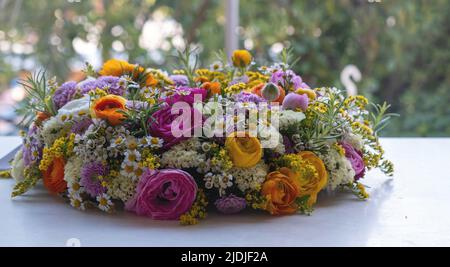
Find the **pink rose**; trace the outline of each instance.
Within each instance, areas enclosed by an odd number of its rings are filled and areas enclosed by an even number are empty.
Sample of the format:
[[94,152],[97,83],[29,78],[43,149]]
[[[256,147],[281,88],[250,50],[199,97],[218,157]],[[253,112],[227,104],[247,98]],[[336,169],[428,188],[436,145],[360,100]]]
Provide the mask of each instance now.
[[197,191],[197,184],[191,175],[185,171],[174,169],[165,169],[157,171],[148,170],[143,174],[137,186],[135,195],[125,203],[125,210],[132,211],[141,216],[147,216],[153,219],[162,220],[174,220],[178,218],[189,210],[195,200]]
[[185,102],[191,105],[193,105],[196,99],[195,96],[201,102],[205,100],[207,94],[207,90],[200,88],[179,87],[178,89],[177,87],[176,93],[168,97],[163,101],[167,102],[170,106],[177,102]]
[[163,148],[168,149],[172,146],[180,142],[189,138],[194,135],[194,130],[202,127],[203,123],[203,118],[200,112],[196,109],[192,107],[188,107],[190,115],[183,112],[177,113],[172,114],[172,107],[167,105],[153,114],[151,118],[155,120],[151,124],[150,129],[150,133],[154,136],[162,138],[164,141]]
[[[193,136],[194,134],[194,130],[202,127],[203,123],[203,118],[200,112],[193,107],[194,99],[203,102],[206,96],[206,91],[198,88],[192,88],[182,87],[178,89],[177,93],[163,100],[166,104],[153,114],[152,119],[153,120],[150,127],[150,133],[154,136],[162,138],[164,141],[163,149],[167,149],[176,144]],[[188,113],[177,109],[172,110],[177,103],[184,103]]]
[[346,157],[350,162],[355,172],[355,180],[357,180],[363,177],[365,173],[365,167],[364,162],[362,156],[363,156],[362,152],[356,149],[348,143],[344,142],[340,143],[343,148],[344,148]]

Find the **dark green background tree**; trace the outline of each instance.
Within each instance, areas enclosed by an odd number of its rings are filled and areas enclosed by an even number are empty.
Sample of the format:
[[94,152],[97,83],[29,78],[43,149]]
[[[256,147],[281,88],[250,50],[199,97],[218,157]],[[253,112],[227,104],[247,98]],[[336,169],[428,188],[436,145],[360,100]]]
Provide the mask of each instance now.
[[[342,0],[317,1],[311,0],[240,0],[240,46],[250,48],[258,62],[263,62],[274,59],[277,48],[290,46],[301,59],[294,69],[308,82],[314,86],[332,85],[342,87],[339,76],[343,68],[349,64],[355,65],[362,71],[362,79],[357,85],[360,92],[376,102],[389,101],[393,106],[393,111],[402,114],[386,131],[384,135],[407,136],[450,136],[450,130],[450,46],[449,42],[450,30],[450,3],[446,0],[400,0],[394,1]],[[130,61],[156,67],[173,68],[177,63],[174,55],[177,36],[167,36],[163,45],[151,51],[141,46],[140,39],[144,23],[158,16],[176,21],[183,29],[182,38],[200,47],[200,57],[204,65],[214,61],[213,51],[224,49],[224,1],[212,0],[177,1],[173,0],[117,0],[113,1],[101,0],[84,1],[0,0],[0,88],[6,88],[9,81],[16,76],[16,70],[43,67],[50,73],[66,79],[74,62],[84,60],[74,48],[74,40],[94,41],[104,59],[111,57],[120,43]]]

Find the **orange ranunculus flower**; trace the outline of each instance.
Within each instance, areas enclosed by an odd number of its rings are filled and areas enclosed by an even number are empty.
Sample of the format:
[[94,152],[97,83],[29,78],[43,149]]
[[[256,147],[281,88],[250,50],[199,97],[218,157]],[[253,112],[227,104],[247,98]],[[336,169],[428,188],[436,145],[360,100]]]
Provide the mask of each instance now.
[[[262,97],[262,90],[266,84],[264,83],[262,83],[256,86],[251,89],[251,93],[255,94],[261,97]],[[280,93],[279,97],[273,101],[271,102],[277,102],[281,105],[285,97],[285,90],[280,86],[278,86]]]
[[267,201],[265,209],[273,215],[278,215],[291,214],[297,212],[298,206],[295,201],[299,195],[299,191],[300,187],[298,174],[295,173],[288,168],[283,167],[278,170],[280,171],[275,171],[268,174],[265,181],[262,186],[261,190],[261,194],[266,197]]
[[262,149],[261,144],[257,137],[250,137],[246,132],[244,137],[239,137],[238,133],[232,132],[226,139],[225,146],[228,152],[233,163],[237,167],[248,168],[252,167],[257,164],[260,160],[262,156]]
[[54,158],[50,165],[45,172],[42,173],[43,177],[43,181],[44,185],[50,192],[55,193],[60,193],[64,192],[67,188],[67,184],[65,180],[64,179],[64,172],[65,162],[63,158],[61,157],[56,157],[58,158]]
[[37,117],[36,117],[38,121],[42,122],[48,119],[49,117],[50,119],[50,115],[48,113],[44,112],[37,112]]
[[92,104],[91,109],[91,113],[92,117],[103,119],[108,121],[113,126],[121,124],[124,118],[124,114],[118,111],[122,111],[126,110],[126,99],[122,97],[115,95],[107,95],[98,99]]
[[146,70],[142,67],[131,64],[126,61],[115,59],[110,59],[104,63],[103,67],[99,72],[100,75],[105,76],[120,76],[124,74],[130,74],[135,80],[140,74],[145,74],[145,86],[154,86],[159,82],[151,73],[144,73]]
[[235,50],[232,55],[232,61],[234,66],[237,67],[243,68],[247,66],[251,63],[252,57],[252,56],[249,51],[245,50]]
[[218,82],[204,82],[201,87],[207,90],[210,94],[211,95],[220,94],[221,92],[221,84]]
[[102,68],[99,72],[100,75],[105,76],[120,76],[126,73],[133,73],[135,70],[136,66],[125,61],[121,60],[114,59],[110,59],[104,63]]
[[310,151],[303,151],[299,153],[300,157],[315,168],[316,172],[313,175],[307,176],[306,175],[300,176],[300,196],[304,196],[308,195],[310,196],[308,200],[308,205],[311,206],[316,202],[317,198],[317,194],[326,186],[328,179],[328,173],[323,162],[317,155]]
[[158,84],[158,80],[150,73],[145,74],[147,75],[145,81],[145,85],[149,87],[150,87],[154,86]]

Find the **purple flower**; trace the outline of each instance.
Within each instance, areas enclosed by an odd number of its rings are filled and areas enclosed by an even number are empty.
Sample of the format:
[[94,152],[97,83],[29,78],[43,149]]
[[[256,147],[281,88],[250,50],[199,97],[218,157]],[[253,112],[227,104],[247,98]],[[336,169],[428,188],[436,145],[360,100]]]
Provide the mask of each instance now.
[[43,146],[36,137],[38,133],[39,129],[35,124],[32,124],[29,129],[28,133],[27,134],[27,138],[24,139],[24,143],[22,147],[24,166],[27,167],[31,165],[31,164],[40,160],[42,156],[42,152]]
[[133,211],[142,216],[147,216],[153,219],[166,220],[174,220],[178,218],[189,210],[195,200],[197,192],[197,184],[191,175],[185,171],[174,169],[164,169],[159,171],[150,170],[146,170],[142,176],[137,186],[135,195],[125,203],[125,209],[129,211]]
[[79,84],[81,94],[86,94],[97,89],[97,88],[100,89],[105,90],[109,94],[118,95],[122,96],[123,95],[125,90],[120,84],[120,79],[119,77],[111,76],[102,76],[97,79],[89,79],[84,81]]
[[176,87],[185,86],[187,86],[189,83],[188,79],[186,75],[170,75],[170,77],[169,78],[174,82]]
[[71,128],[71,132],[77,134],[83,134],[93,122],[90,118],[86,118],[82,120],[74,123]]
[[357,180],[363,177],[365,173],[365,164],[364,166],[363,156],[362,152],[356,149],[346,142],[340,142],[340,145],[344,148],[346,157],[350,162],[355,172],[355,180]]
[[244,198],[238,197],[232,194],[230,194],[230,195],[216,200],[215,205],[217,209],[221,212],[225,214],[230,214],[237,213],[241,211],[246,208],[246,202]]
[[[203,118],[201,113],[196,109],[190,106],[189,114],[184,112],[185,111],[180,111],[180,115],[172,113],[172,109],[171,105],[165,105],[153,114],[151,119],[150,132],[153,136],[162,138],[164,140],[164,144],[163,148],[167,149],[176,144],[180,142],[189,138],[194,133],[195,129],[202,127],[203,123]],[[190,124],[185,124],[185,122],[190,122]],[[188,116],[190,115],[190,119]]]
[[100,162],[89,162],[84,165],[81,171],[81,176],[80,183],[85,189],[87,193],[93,197],[95,197],[103,193],[105,193],[105,189],[102,185],[100,179],[99,181],[99,176],[104,176],[108,174],[108,167],[104,165]]
[[288,70],[285,72],[282,70],[278,70],[272,74],[271,79],[270,77],[270,82],[272,82],[279,85],[284,88],[287,89],[292,87],[293,90],[300,88],[310,88],[307,84],[303,82],[302,78],[294,73],[292,70]]
[[57,109],[59,109],[67,103],[72,100],[76,92],[76,87],[77,83],[73,81],[69,81],[61,85],[55,92],[53,96],[53,102],[55,105]]
[[92,78],[90,78],[88,79],[83,81],[78,84],[78,85],[80,89],[80,93],[83,95],[95,90],[96,90],[97,86],[97,80]]
[[97,87],[103,89],[107,89],[107,92],[110,94],[122,96],[124,93],[124,88],[120,85],[119,80],[120,82],[120,78],[113,76],[102,76],[97,79]]
[[266,100],[262,98],[255,94],[246,92],[241,92],[232,96],[236,102],[250,102],[255,103],[266,102]]
[[284,136],[283,134],[283,143],[285,147],[285,153],[287,154],[291,154],[295,153],[294,146],[293,142],[290,140],[288,136]]
[[299,108],[303,111],[304,111],[308,108],[309,100],[307,95],[305,94],[300,95],[296,93],[289,93],[284,99],[282,105],[283,109],[288,110],[295,110]]

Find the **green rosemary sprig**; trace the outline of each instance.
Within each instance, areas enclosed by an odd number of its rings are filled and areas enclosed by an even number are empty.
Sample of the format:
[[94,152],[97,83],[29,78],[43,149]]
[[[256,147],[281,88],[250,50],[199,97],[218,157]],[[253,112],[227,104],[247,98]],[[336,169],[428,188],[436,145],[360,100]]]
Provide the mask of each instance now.
[[48,85],[48,80],[47,80],[45,71],[39,71],[33,75],[27,77],[27,78],[18,82],[25,89],[26,95],[24,99],[20,102],[16,108],[16,113],[23,116],[23,118],[19,124],[22,125],[27,126],[33,121],[35,117],[37,112],[42,112],[47,114],[51,116],[55,115],[57,111],[52,100],[51,95],[52,94],[51,89]]
[[395,117],[399,117],[401,115],[394,113],[386,113],[387,111],[390,107],[390,105],[385,102],[382,105],[378,104],[370,103],[371,107],[375,110],[374,111],[370,113],[370,117],[369,118],[371,119],[372,125],[374,131],[374,135],[377,136],[380,131],[386,127],[389,123],[391,118]]
[[[199,47],[189,48],[189,46],[183,51],[177,50],[178,58],[180,61],[185,74],[188,78],[189,84],[191,87],[195,86],[194,75],[195,77],[195,72],[199,64],[199,58],[197,54],[195,53],[198,48]],[[194,57],[194,61],[192,65],[191,63],[191,58]]]

